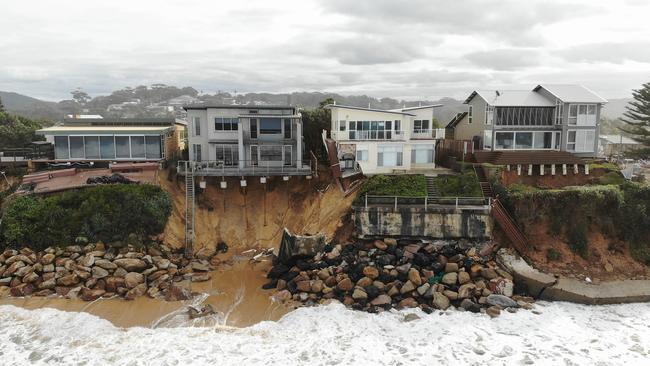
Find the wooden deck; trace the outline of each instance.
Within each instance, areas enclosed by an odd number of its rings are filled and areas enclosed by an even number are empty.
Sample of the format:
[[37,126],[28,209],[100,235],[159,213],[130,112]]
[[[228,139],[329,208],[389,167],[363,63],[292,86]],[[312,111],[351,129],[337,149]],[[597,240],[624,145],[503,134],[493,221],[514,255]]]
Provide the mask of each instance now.
[[539,165],[543,164],[547,165],[552,164],[581,164],[582,160],[570,152],[562,151],[474,151],[473,158],[476,163],[488,163],[496,165],[514,165],[518,164]]

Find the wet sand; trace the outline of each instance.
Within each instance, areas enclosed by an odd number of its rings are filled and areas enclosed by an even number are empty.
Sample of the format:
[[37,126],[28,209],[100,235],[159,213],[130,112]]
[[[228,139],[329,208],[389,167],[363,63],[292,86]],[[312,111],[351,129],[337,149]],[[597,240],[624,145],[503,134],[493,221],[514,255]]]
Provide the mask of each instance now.
[[[242,261],[231,265],[224,265],[211,273],[212,277],[210,281],[192,284],[191,289],[204,295],[193,300],[170,302],[142,296],[132,301],[117,298],[111,299],[101,299],[91,302],[53,297],[0,298],[0,305],[12,305],[30,309],[48,307],[66,311],[82,311],[108,320],[118,327],[149,327],[172,326],[211,325],[219,324],[240,327],[245,327],[267,320],[277,320],[292,309],[271,301],[272,291],[260,289],[266,281],[265,274],[271,262],[253,263]],[[210,304],[220,314],[209,321],[199,322],[190,321],[184,310],[187,306],[203,300],[202,304]]]

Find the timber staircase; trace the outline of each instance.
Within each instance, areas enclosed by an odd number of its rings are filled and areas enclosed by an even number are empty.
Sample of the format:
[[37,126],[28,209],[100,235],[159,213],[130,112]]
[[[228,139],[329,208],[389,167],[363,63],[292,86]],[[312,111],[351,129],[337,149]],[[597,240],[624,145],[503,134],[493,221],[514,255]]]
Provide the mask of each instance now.
[[522,256],[526,254],[528,247],[528,241],[525,235],[521,230],[505,208],[495,195],[491,185],[488,180],[483,167],[476,164],[474,168],[477,177],[482,191],[485,198],[492,198],[491,203],[491,215],[509,239],[514,247]]
[[426,178],[427,194],[428,197],[438,197],[440,196],[439,191],[438,191],[434,182],[434,176],[426,175],[425,178]]
[[192,162],[186,161],[185,164],[185,188],[186,196],[185,219],[185,254],[188,258],[192,255],[195,227],[195,193],[194,170],[194,166]]

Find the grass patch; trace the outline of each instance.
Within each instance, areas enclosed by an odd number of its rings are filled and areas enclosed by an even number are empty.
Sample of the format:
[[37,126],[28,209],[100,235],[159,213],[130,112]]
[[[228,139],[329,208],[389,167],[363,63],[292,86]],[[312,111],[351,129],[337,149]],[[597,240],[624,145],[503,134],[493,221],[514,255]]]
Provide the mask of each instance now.
[[611,171],[598,178],[598,184],[605,185],[621,185],[625,183],[626,181],[622,174],[618,171]]
[[422,175],[373,175],[363,185],[360,190],[360,197],[366,194],[371,195],[399,196],[418,197],[426,196],[427,192],[426,187],[426,178]]
[[546,256],[548,261],[557,261],[561,259],[561,253],[555,249],[553,248],[548,248]]
[[440,195],[444,197],[482,197],[482,192],[477,178],[473,171],[474,170],[468,170],[458,175],[446,175],[435,177],[433,178],[434,184]]

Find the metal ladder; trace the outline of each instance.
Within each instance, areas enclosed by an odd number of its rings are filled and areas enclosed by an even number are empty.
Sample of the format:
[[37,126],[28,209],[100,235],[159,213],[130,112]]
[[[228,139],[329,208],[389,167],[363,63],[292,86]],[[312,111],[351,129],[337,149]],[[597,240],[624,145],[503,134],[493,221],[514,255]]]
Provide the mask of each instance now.
[[194,164],[190,161],[185,161],[184,163],[186,196],[185,215],[185,256],[190,257],[192,256],[195,227],[195,199]]

